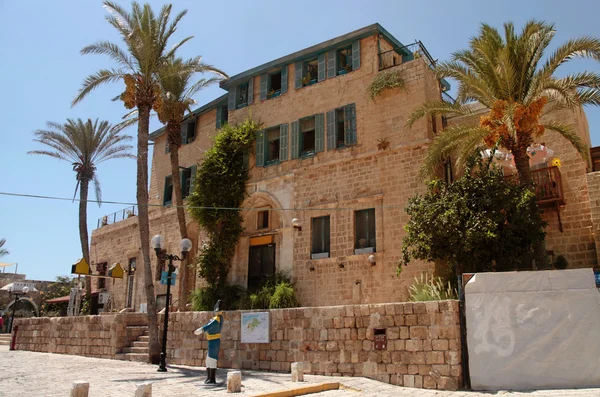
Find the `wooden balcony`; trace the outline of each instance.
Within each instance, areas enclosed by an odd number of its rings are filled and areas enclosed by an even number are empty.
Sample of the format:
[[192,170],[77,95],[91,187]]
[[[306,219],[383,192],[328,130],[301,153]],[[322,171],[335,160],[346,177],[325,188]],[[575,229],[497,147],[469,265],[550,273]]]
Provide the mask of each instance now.
[[539,207],[557,206],[564,205],[565,203],[561,176],[559,168],[555,166],[554,166],[533,170],[531,172],[531,176],[535,186],[535,191]]

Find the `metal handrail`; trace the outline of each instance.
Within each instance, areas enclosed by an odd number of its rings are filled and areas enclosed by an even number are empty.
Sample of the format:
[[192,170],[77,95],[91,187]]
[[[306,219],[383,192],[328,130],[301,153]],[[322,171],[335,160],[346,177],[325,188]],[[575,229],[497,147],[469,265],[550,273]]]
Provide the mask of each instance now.
[[379,71],[384,70],[398,65],[424,56],[427,61],[429,67],[434,68],[438,60],[434,60],[429,52],[420,40],[414,43],[379,53]]
[[118,222],[137,215],[137,206],[131,206],[125,208],[122,210],[109,214],[103,216],[103,217],[99,218],[97,224],[97,228]]

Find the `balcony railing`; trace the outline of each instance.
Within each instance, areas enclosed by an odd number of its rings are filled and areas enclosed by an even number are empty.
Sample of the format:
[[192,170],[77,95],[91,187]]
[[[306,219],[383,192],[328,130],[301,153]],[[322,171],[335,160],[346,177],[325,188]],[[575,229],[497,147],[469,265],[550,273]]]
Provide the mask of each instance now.
[[130,217],[135,216],[138,214],[137,210],[137,206],[131,206],[119,211],[106,215],[101,218],[99,218],[97,224],[97,228],[118,222],[126,219]]
[[379,71],[384,70],[418,58],[424,57],[430,68],[435,67],[437,61],[433,59],[428,51],[420,41],[416,41],[416,42],[402,47],[383,52],[379,54]]
[[[552,166],[544,168],[530,171],[532,180],[534,184],[537,201],[538,205],[542,207],[553,205],[565,205],[562,182],[560,171],[557,166]],[[511,175],[506,178],[515,181],[516,181],[516,175]]]

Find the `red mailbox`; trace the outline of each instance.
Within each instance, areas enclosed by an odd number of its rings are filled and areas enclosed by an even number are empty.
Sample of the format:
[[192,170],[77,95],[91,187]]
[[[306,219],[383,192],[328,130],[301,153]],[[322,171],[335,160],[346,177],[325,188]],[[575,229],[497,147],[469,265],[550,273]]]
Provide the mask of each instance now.
[[374,342],[375,350],[386,350],[387,348],[386,328],[377,328],[375,329],[374,330]]

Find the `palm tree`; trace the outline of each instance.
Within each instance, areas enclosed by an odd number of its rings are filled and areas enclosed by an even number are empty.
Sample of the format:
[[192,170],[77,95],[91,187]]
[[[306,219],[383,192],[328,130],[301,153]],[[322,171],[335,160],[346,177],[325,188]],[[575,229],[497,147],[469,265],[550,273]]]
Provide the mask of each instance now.
[[167,50],[167,43],[176,30],[179,22],[187,11],[180,12],[171,20],[171,5],[163,6],[157,16],[148,4],[141,6],[136,2],[132,2],[132,13],[128,12],[115,2],[105,1],[104,6],[110,14],[105,18],[118,32],[126,46],[126,52],[114,43],[103,41],[93,44],[82,49],[81,54],[102,54],[107,55],[118,64],[118,68],[100,70],[85,79],[82,87],[73,101],[73,105],[79,102],[93,90],[103,84],[123,80],[126,88],[120,97],[127,109],[137,108],[138,118],[137,155],[137,195],[139,229],[144,267],[144,275],[149,331],[149,358],[154,365],[160,361],[160,349],[158,341],[158,330],[155,295],[150,258],[150,243],[148,213],[148,147],[150,111],[159,93],[159,88],[156,81],[156,74],[161,66],[186,42],[193,37],[187,37]]
[[[513,153],[519,182],[524,185],[532,185],[527,148],[547,130],[556,131],[571,143],[585,160],[589,159],[585,143],[569,125],[554,121],[539,124],[541,116],[555,109],[577,109],[584,105],[600,105],[600,74],[586,71],[563,77],[555,76],[557,69],[573,58],[580,57],[600,60],[600,39],[584,37],[571,40],[559,47],[542,63],[542,59],[555,33],[554,24],[530,20],[524,27],[521,33],[517,34],[512,23],[504,23],[504,37],[493,27],[482,23],[479,35],[471,39],[469,48],[453,53],[451,61],[441,63],[435,68],[438,78],[455,78],[458,82],[457,102],[453,104],[442,101],[428,102],[415,109],[408,119],[409,127],[422,117],[449,114],[471,116],[476,114],[468,104],[475,100],[490,109],[489,114],[481,119],[479,125],[458,125],[448,127],[435,137],[426,155],[421,171],[423,177],[432,177],[445,157],[452,155],[459,167],[465,164],[469,156],[482,147],[494,148],[500,145]],[[536,263],[539,268],[547,268],[547,259],[543,240],[534,246]]]
[[9,252],[7,249],[3,248],[4,244],[6,243],[6,239],[5,238],[1,238],[3,239],[0,239],[0,257],[2,257],[9,254]]
[[[124,143],[132,139],[127,135],[121,135],[122,127],[113,127],[109,122],[89,119],[85,121],[79,119],[75,120],[67,119],[66,123],[62,124],[51,122],[47,122],[48,129],[35,131],[35,141],[47,146],[49,150],[35,150],[27,153],[32,154],[44,155],[71,162],[76,175],[77,184],[75,190],[76,196],[78,188],[80,193],[79,210],[79,233],[83,259],[90,265],[87,220],[87,210],[88,190],[90,182],[94,184],[96,200],[101,206],[101,187],[95,170],[99,164],[110,159],[123,158],[136,158],[127,152],[133,147]],[[86,295],[89,300],[91,296],[91,277],[86,276]]]
[[[185,61],[180,58],[170,58],[158,73],[158,78],[161,94],[155,103],[154,107],[161,122],[166,125],[167,136],[170,153],[171,172],[173,185],[173,192],[181,238],[188,238],[179,173],[179,162],[178,149],[182,145],[181,124],[186,112],[191,112],[191,108],[196,102],[193,98],[200,90],[227,77],[227,74],[212,66],[201,62],[201,57]],[[179,293],[180,310],[185,310],[188,297],[188,271],[185,260],[182,265]],[[210,73],[217,76],[206,79],[193,80],[195,73]]]

